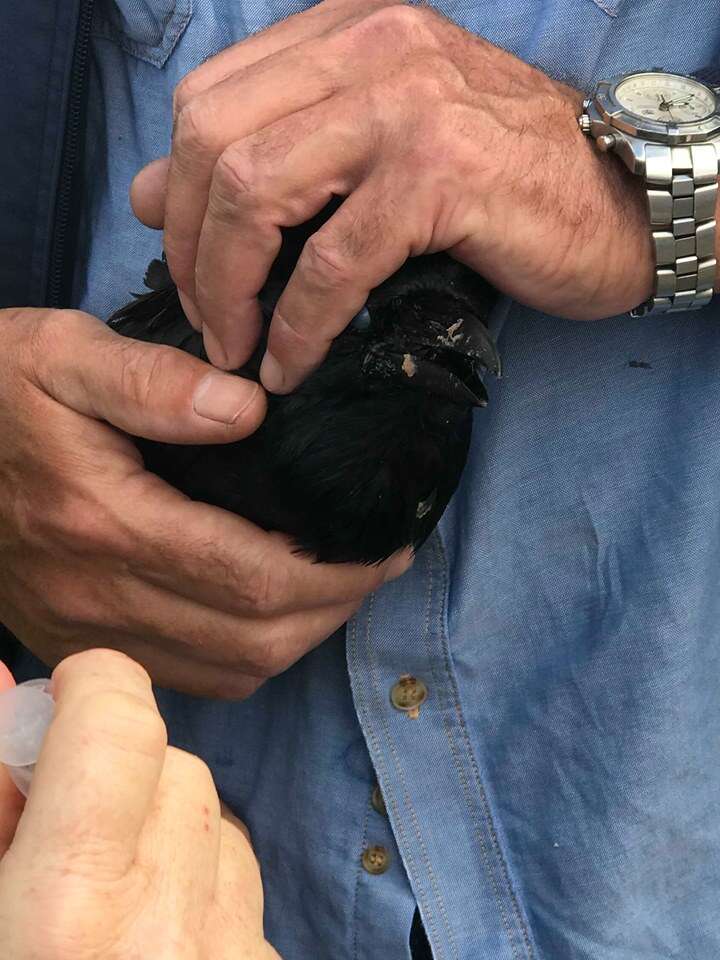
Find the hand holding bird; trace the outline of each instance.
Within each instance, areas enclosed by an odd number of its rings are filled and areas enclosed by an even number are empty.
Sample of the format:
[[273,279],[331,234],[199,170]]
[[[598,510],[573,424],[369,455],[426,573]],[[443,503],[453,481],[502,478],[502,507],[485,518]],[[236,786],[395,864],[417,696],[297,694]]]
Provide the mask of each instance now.
[[[324,361],[291,395],[269,395],[267,417],[255,433],[241,442],[212,446],[179,445],[137,440],[146,466],[192,498],[228,509],[265,529],[288,533],[300,550],[321,561],[375,564],[406,547],[419,548],[435,527],[459,481],[470,442],[473,408],[487,403],[481,372],[500,373],[500,360],[485,324],[497,294],[481,277],[443,253],[411,259],[373,293],[355,321],[335,339]],[[124,335],[177,347],[205,359],[202,336],[189,325],[165,261],[152,262],[145,278],[151,292],[139,296],[110,319],[113,328]],[[285,232],[283,245],[259,299],[267,324],[307,239],[319,223],[314,221]],[[249,362],[235,372],[249,379],[257,379],[265,342],[264,336]]]

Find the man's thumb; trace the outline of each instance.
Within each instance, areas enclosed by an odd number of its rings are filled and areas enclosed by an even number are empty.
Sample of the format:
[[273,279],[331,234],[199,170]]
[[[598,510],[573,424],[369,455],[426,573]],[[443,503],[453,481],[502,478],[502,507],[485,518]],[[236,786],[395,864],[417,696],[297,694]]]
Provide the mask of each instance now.
[[256,430],[266,413],[266,395],[258,384],[218,370],[200,360],[173,347],[145,343],[120,336],[95,318],[77,311],[54,311],[40,320],[40,330],[34,338],[33,378],[42,389],[60,403],[81,413],[107,422],[128,433],[149,439],[180,443],[221,443],[241,439]]

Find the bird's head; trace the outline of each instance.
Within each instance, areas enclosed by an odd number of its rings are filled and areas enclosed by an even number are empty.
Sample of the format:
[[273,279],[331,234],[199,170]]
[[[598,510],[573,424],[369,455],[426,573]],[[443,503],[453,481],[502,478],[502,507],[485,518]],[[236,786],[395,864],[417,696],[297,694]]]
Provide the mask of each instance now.
[[361,369],[367,381],[378,380],[389,382],[466,407],[487,405],[487,393],[482,378],[483,371],[500,376],[501,365],[499,356],[485,324],[479,315],[481,308],[466,299],[456,297],[449,291],[426,290],[397,295],[376,307],[372,314],[367,307],[354,320],[352,328],[367,340]]

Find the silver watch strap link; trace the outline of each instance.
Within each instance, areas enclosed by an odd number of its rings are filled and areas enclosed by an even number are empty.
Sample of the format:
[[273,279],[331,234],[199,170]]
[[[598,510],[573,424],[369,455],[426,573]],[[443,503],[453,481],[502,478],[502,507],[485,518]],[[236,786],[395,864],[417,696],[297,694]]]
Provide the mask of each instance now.
[[636,318],[652,313],[676,312],[699,309],[710,302],[717,273],[717,261],[715,257],[718,154],[713,144],[673,146],[657,144],[645,144],[645,161],[647,194],[656,258],[655,292],[651,299],[630,313]]

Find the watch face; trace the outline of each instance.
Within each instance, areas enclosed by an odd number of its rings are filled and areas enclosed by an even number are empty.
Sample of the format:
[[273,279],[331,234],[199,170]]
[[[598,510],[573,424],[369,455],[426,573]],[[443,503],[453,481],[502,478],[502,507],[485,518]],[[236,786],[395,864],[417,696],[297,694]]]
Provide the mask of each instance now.
[[697,122],[713,114],[716,108],[716,99],[712,90],[700,83],[685,77],[658,73],[632,75],[621,82],[615,90],[615,97],[622,108],[629,113],[639,117],[670,124]]

